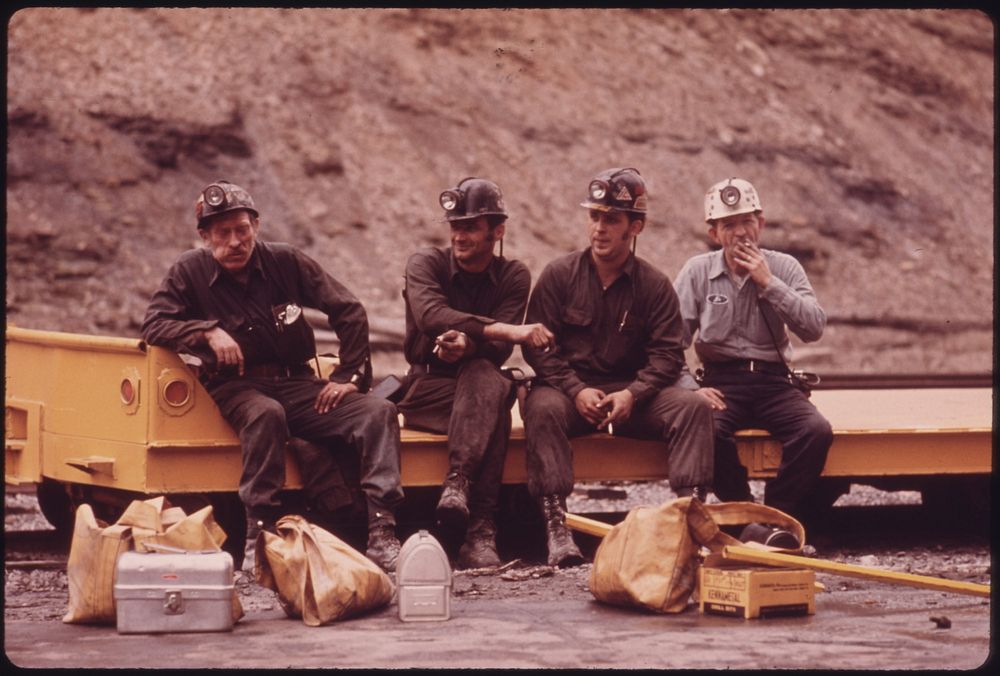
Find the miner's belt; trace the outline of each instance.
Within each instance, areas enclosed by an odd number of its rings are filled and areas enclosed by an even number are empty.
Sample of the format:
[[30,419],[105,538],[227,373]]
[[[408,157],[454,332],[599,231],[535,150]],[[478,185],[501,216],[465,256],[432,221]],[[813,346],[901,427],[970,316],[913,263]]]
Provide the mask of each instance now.
[[301,375],[310,371],[309,365],[303,364],[289,367],[284,365],[274,363],[272,364],[259,364],[245,367],[243,377],[290,377],[294,375]]
[[788,375],[788,370],[784,364],[760,360],[751,360],[731,360],[727,361],[711,362],[704,364],[704,368],[706,375],[711,373],[740,372],[762,373],[783,376]]

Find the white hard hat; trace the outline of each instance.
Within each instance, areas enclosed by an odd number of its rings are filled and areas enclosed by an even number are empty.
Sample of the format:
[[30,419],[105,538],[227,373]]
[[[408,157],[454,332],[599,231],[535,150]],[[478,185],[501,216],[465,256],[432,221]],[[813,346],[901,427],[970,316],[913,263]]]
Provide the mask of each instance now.
[[760,199],[753,185],[744,179],[734,178],[730,178],[713,185],[705,194],[705,220],[708,222],[733,215],[762,210]]

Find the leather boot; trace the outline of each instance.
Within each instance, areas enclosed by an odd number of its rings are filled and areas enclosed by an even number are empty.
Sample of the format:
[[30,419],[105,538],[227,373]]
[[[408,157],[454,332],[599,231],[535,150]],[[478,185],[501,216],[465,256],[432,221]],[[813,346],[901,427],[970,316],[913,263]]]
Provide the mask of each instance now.
[[459,552],[458,567],[463,569],[496,567],[501,565],[501,560],[498,555],[496,547],[496,527],[494,522],[491,518],[477,517],[472,520],[467,532],[465,541]]
[[469,482],[467,478],[457,472],[450,472],[444,482],[441,496],[436,509],[437,522],[444,528],[459,535],[464,534],[469,518],[468,498],[469,488]]
[[745,526],[738,539],[744,542],[756,542],[783,549],[798,549],[800,545],[797,537],[788,530],[759,523],[750,523]]
[[265,530],[274,533],[275,529],[274,520],[267,518],[248,517],[247,520],[244,556],[241,569],[248,577],[255,578],[256,572],[256,542],[261,532]]
[[692,487],[680,487],[674,488],[675,494],[679,497],[688,497],[688,496],[697,498],[700,502],[704,503],[706,502],[708,490],[702,486],[694,486]]
[[384,518],[369,524],[366,556],[388,573],[395,571],[397,562],[401,547],[400,543],[395,533],[395,522]]
[[565,513],[560,496],[555,495],[541,497],[540,503],[547,530],[548,564],[562,568],[580,565],[585,561],[582,554],[573,540],[570,532],[565,524]]

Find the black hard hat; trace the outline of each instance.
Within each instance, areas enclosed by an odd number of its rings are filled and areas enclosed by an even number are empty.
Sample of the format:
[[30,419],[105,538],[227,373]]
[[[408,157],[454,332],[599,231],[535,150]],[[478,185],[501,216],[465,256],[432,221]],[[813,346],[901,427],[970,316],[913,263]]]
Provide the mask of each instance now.
[[457,186],[441,193],[439,197],[439,203],[445,211],[445,221],[454,221],[475,218],[479,216],[499,216],[501,222],[507,218],[503,196],[499,186],[491,181],[484,179],[472,177],[467,177],[458,182]]
[[195,209],[198,228],[202,228],[206,219],[218,214],[240,209],[244,209],[252,213],[256,217],[260,217],[252,198],[246,190],[226,180],[219,180],[203,189],[196,202]]
[[614,210],[642,214],[646,213],[648,200],[645,183],[636,168],[613,168],[601,172],[591,180],[588,186],[588,200],[580,204],[584,207],[606,212]]

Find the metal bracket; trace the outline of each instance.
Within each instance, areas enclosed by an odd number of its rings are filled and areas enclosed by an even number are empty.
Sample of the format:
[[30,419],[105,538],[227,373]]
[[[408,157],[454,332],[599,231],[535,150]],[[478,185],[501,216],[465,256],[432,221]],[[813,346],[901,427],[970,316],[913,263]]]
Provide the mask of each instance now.
[[115,459],[110,457],[100,456],[89,456],[84,458],[70,458],[66,459],[65,463],[70,466],[76,468],[89,474],[104,473],[114,478],[114,471]]

